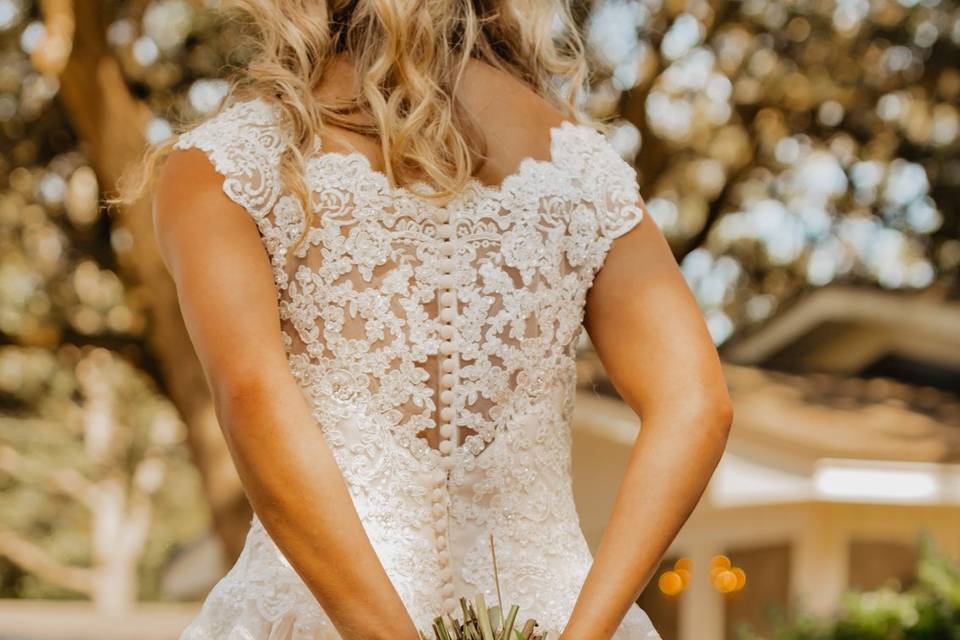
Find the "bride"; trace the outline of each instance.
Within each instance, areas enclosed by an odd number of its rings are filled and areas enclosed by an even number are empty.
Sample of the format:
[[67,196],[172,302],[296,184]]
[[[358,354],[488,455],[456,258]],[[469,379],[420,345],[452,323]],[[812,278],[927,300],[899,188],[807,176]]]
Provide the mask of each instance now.
[[[583,47],[563,0],[247,0],[237,3],[253,28],[255,56],[239,75],[222,111],[152,153],[163,161],[154,186],[154,224],[164,260],[177,285],[179,304],[208,381],[227,442],[255,515],[241,557],[210,594],[182,640],[416,640],[436,616],[457,613],[461,597],[498,601],[488,541],[494,540],[503,600],[560,640],[654,640],[660,637],[635,602],[704,489],[726,442],[732,412],[716,354],[695,302],[663,237],[647,214],[633,170],[576,107],[587,77]],[[619,395],[637,412],[643,424],[595,558],[585,543],[573,501],[570,470],[576,347],[585,329]]]

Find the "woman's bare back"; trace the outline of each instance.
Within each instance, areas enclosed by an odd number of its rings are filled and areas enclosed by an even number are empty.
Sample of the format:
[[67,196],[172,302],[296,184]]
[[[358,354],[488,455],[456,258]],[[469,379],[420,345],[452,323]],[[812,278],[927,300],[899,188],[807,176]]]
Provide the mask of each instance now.
[[[484,62],[474,59],[467,66],[459,92],[455,97],[471,119],[485,154],[476,158],[476,178],[486,185],[500,185],[505,177],[515,173],[524,158],[548,160],[550,156],[550,130],[568,118],[519,79]],[[323,141],[324,149],[337,152],[359,152],[367,157],[373,169],[383,172],[384,164],[378,139],[329,125],[329,133]],[[343,58],[337,58],[315,92],[318,98],[331,102],[357,95],[356,68]],[[369,120],[351,118],[352,123],[371,125]]]

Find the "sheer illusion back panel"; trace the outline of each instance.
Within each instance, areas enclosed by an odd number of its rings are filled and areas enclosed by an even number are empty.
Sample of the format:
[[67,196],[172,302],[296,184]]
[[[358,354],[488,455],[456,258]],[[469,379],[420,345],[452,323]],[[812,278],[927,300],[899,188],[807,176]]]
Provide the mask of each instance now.
[[[364,528],[395,588],[420,629],[428,629],[436,615],[457,613],[457,596],[497,596],[490,558],[489,535],[495,536],[503,596],[556,637],[567,621],[592,560],[580,527],[572,493],[570,424],[576,387],[576,345],[581,334],[586,296],[614,241],[643,219],[635,171],[596,129],[566,120],[550,130],[550,158],[526,158],[496,187],[473,179],[445,207],[429,203],[405,187],[393,187],[362,153],[326,151],[318,139],[305,162],[312,218],[308,229],[299,201],[286,191],[278,169],[286,140],[280,110],[260,99],[234,103],[212,119],[180,136],[176,148],[203,150],[224,179],[223,191],[254,218],[272,265],[289,365],[345,478]],[[255,517],[244,556],[214,590],[183,640],[268,637],[272,640],[335,640],[325,615]],[[634,606],[615,636],[616,640],[660,640],[642,610]]]
[[[617,156],[611,164],[609,144],[593,129],[566,121],[550,130],[550,158],[543,160],[527,157],[498,185],[485,185],[474,177],[460,196],[445,207],[429,206],[403,187],[390,187],[386,176],[361,153],[317,150],[306,166],[314,214],[304,243],[291,255],[286,254],[304,227],[301,209],[291,196],[282,196],[277,169],[284,142],[276,125],[276,110],[259,100],[229,107],[222,123],[223,135],[242,136],[223,151],[206,145],[226,177],[224,191],[253,214],[272,254],[282,307],[284,342],[297,371],[306,373],[315,404],[336,412],[337,405],[355,408],[359,400],[370,413],[388,417],[388,433],[416,454],[462,446],[478,455],[494,438],[508,398],[521,387],[535,391],[551,370],[551,359],[570,346],[579,330],[562,311],[571,303],[582,308],[585,280],[591,280],[607,247],[597,246],[640,217],[634,170]],[[577,155],[583,142],[604,153],[599,164]],[[339,362],[337,372],[315,370],[313,364]],[[560,170],[571,161],[585,169],[578,175]],[[589,192],[600,192],[595,203],[576,202]],[[229,125],[238,116],[246,120],[243,132]],[[553,186],[542,199],[530,190]],[[202,138],[189,143],[204,147]],[[452,387],[461,392],[454,402]]]

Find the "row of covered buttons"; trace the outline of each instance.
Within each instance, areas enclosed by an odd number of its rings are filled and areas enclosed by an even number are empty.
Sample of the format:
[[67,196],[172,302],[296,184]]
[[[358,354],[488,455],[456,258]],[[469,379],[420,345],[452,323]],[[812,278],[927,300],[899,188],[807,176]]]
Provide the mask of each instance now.
[[445,470],[452,468],[452,461],[448,456],[457,445],[457,431],[453,422],[455,413],[453,408],[454,394],[453,389],[456,378],[457,361],[456,357],[454,320],[456,316],[456,296],[453,289],[455,282],[454,273],[455,263],[454,258],[453,228],[449,221],[449,213],[445,211],[443,220],[437,229],[438,238],[441,242],[440,247],[441,258],[438,265],[440,273],[439,286],[439,317],[441,322],[440,333],[441,341],[439,349],[442,357],[441,362],[439,405],[440,409],[440,453],[445,454],[442,460]]
[[433,506],[435,541],[440,566],[441,594],[444,599],[443,604],[444,608],[448,614],[453,615],[456,611],[456,602],[454,598],[454,589],[448,535],[447,505],[448,495],[445,485],[446,481],[446,473],[441,469],[436,469],[436,485],[433,491]]
[[449,220],[449,212],[444,209],[437,231],[441,255],[438,266],[440,273],[439,285],[440,353],[440,389],[438,405],[440,409],[440,435],[441,469],[436,470],[436,482],[433,494],[433,513],[435,518],[436,546],[441,569],[441,592],[444,608],[448,615],[455,615],[456,607],[448,537],[448,508],[447,473],[452,467],[453,460],[450,456],[457,444],[457,431],[454,421],[455,414],[453,389],[456,379],[457,360],[454,340],[456,336],[454,321],[456,314],[456,303],[454,270],[455,266],[454,257],[453,228]]

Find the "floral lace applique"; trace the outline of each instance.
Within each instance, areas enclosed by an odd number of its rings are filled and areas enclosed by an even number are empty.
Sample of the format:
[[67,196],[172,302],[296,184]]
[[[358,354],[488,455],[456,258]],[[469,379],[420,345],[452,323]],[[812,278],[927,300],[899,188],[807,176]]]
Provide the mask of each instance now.
[[[598,131],[567,121],[551,129],[551,158],[527,158],[497,187],[474,180],[446,207],[430,204],[403,187],[395,187],[360,154],[318,151],[307,159],[306,176],[315,213],[304,243],[294,251],[293,244],[303,231],[304,215],[297,201],[283,190],[277,167],[285,142],[278,109],[261,100],[239,102],[180,137],[176,147],[202,149],[224,179],[223,192],[253,216],[272,261],[289,364],[341,469],[371,542],[415,622],[426,630],[436,615],[457,610],[455,598],[479,592],[495,599],[487,533],[494,534],[504,600],[517,603],[556,637],[565,625],[592,560],[574,507],[570,470],[570,425],[575,387],[575,348],[581,332],[586,295],[614,240],[643,219],[635,172]],[[214,590],[182,640],[338,638],[328,619],[255,518],[242,558]],[[635,605],[614,637],[623,640],[660,640],[645,614]]]

